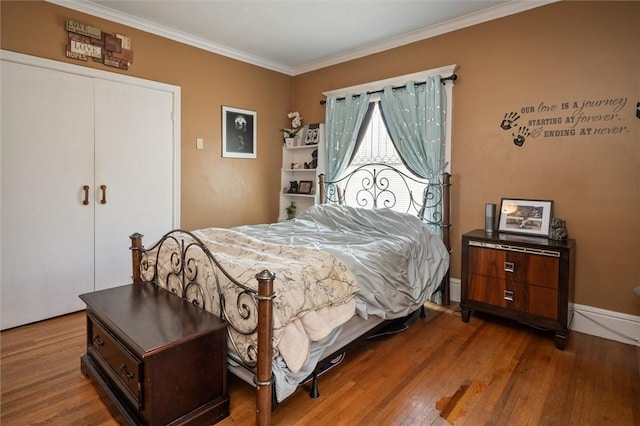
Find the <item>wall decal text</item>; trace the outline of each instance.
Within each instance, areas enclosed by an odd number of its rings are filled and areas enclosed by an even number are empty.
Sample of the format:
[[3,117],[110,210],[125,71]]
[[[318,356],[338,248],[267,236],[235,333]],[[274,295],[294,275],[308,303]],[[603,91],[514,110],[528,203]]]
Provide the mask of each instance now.
[[523,106],[518,110],[505,113],[500,124],[502,130],[511,132],[514,144],[519,147],[523,146],[527,138],[550,138],[582,136],[616,135],[630,132],[623,118],[622,111],[629,101],[627,97],[613,97],[606,98],[586,99],[555,103],[540,102],[536,105]]

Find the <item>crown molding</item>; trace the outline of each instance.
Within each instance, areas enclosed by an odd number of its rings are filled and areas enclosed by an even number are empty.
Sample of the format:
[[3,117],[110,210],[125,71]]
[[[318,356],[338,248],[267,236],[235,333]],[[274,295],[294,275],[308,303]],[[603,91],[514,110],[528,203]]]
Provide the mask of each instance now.
[[159,24],[116,11],[115,10],[79,0],[44,0],[50,3],[111,21],[172,40],[198,48],[247,63],[289,75],[293,75],[293,70],[289,67],[269,61],[263,58],[256,56],[215,43],[193,35],[175,30]]
[[467,27],[518,13],[556,2],[561,0],[517,0],[440,24],[429,27],[398,37],[360,49],[356,49],[297,67],[293,68],[219,44],[145,20],[92,3],[79,0],[46,0],[47,2],[121,24],[214,53],[267,69],[293,76],[323,68],[384,51],[433,37]]
[[330,57],[298,67],[293,70],[293,75],[297,75],[374,54],[458,30],[464,28],[504,17],[556,2],[562,0],[513,0],[512,2],[471,14],[429,27],[364,48],[355,50]]

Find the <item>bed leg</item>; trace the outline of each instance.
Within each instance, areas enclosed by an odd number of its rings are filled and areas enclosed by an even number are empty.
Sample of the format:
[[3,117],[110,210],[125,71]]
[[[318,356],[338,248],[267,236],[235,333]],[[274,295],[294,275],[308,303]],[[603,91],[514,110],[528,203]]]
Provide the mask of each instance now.
[[142,282],[140,271],[140,264],[142,252],[144,248],[142,242],[143,235],[139,233],[135,233],[130,235],[131,243],[130,247],[132,260],[132,279],[133,283],[138,283]]
[[[451,174],[445,172],[442,177],[443,193],[443,213],[442,227],[443,233],[443,241],[450,255],[452,251],[451,248],[450,232],[451,234],[450,211],[450,198],[451,178]],[[442,304],[446,306],[450,305],[450,275],[448,270],[444,278],[443,299]]]
[[267,270],[264,270],[255,276],[258,281],[258,295],[256,296],[258,301],[258,350],[257,371],[254,381],[257,387],[256,396],[256,425],[263,426],[271,425],[272,399],[273,386],[272,363],[273,350],[272,346],[273,320],[273,316],[272,312],[275,295],[273,291],[273,282],[276,275]]
[[325,175],[323,174],[319,174],[318,177],[319,198],[319,200],[320,204],[324,204],[326,203],[325,184]]
[[315,370],[312,374],[312,386],[309,395],[312,398],[317,398],[320,396],[318,388],[318,376]]

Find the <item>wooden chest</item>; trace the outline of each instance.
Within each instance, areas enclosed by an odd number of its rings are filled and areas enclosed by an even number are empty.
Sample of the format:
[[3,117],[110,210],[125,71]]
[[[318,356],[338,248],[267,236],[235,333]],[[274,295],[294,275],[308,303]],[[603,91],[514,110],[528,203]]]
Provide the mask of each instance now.
[[229,397],[226,390],[226,327],[224,322],[212,314],[185,301],[179,297],[148,283],[140,283],[80,295],[87,306],[87,351],[81,358],[81,371],[97,384],[99,392],[113,414],[121,423],[151,425],[184,424],[213,424],[229,415]]

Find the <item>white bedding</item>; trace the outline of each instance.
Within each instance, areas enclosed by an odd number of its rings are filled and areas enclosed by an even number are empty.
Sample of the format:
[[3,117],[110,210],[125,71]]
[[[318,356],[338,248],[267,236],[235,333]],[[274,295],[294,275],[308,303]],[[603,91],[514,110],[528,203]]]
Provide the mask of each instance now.
[[234,229],[244,234],[264,241],[283,245],[318,249],[332,254],[342,261],[356,278],[358,286],[358,314],[365,318],[372,314],[387,319],[403,317],[415,311],[436,292],[449,267],[449,253],[443,242],[417,217],[387,209],[361,209],[344,206],[326,204],[313,206],[293,220],[273,224],[241,226]]

